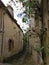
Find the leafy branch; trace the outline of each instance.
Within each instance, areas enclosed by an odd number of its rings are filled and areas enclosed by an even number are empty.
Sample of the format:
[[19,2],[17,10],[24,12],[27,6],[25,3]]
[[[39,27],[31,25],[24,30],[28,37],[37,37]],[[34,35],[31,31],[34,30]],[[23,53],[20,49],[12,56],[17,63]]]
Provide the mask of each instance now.
[[37,7],[38,1],[39,0],[20,0],[20,3],[21,1],[24,8],[25,6],[25,11],[23,12],[27,15],[25,17],[24,15],[23,21],[25,21],[23,22],[28,21],[26,20],[30,18],[30,14],[32,14],[34,9]]

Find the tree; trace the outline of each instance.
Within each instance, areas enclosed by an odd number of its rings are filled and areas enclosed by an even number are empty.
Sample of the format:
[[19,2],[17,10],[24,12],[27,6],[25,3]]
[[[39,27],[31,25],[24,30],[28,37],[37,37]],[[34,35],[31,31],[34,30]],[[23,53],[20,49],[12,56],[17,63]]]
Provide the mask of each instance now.
[[38,3],[39,5],[38,0],[20,0],[20,3],[21,1],[24,8],[25,6],[25,10],[24,13],[26,14],[23,19],[24,22],[28,21],[28,19],[30,19],[32,15],[34,10],[37,6]]
[[[24,0],[19,0],[23,2],[23,6],[25,6],[26,9],[24,13],[26,13],[27,16],[25,16],[23,20],[25,20],[26,21],[26,19],[24,19],[28,17],[29,20],[32,16],[33,11],[35,11],[36,14],[37,10],[40,11],[41,14],[41,19],[43,19],[43,15],[42,15],[43,14],[42,11],[40,9],[42,8],[39,6],[39,3],[38,0],[26,0],[24,1]],[[42,27],[41,27],[40,33],[35,30],[33,28],[32,31],[34,31],[39,37],[40,38],[40,42],[41,42],[41,47],[44,47],[44,48],[42,49],[42,58],[44,62],[45,58],[47,52],[45,53],[45,47],[43,43],[43,39],[45,39],[47,34],[47,29],[43,26],[43,21],[41,21],[42,22]],[[41,4],[42,5],[42,4]],[[35,15],[36,16],[36,15]],[[45,38],[44,37],[45,37]]]

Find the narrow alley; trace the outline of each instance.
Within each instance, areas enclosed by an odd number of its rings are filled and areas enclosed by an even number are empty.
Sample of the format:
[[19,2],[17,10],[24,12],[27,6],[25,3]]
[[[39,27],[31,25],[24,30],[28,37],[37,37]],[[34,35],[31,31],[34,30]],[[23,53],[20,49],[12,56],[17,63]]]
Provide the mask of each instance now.
[[49,0],[0,0],[0,65],[49,65]]
[[28,49],[24,50],[26,51],[20,53],[18,57],[17,58],[17,54],[13,59],[6,61],[5,62],[5,63],[8,62],[8,64],[15,65],[33,65],[32,55],[28,52]]

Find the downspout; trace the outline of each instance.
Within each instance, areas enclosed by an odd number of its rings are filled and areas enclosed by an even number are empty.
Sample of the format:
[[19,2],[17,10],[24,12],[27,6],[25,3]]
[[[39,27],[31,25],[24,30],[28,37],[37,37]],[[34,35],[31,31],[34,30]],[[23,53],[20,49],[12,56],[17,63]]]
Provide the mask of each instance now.
[[1,55],[3,58],[3,50],[4,38],[4,12],[3,10],[2,17],[2,39],[1,50]]

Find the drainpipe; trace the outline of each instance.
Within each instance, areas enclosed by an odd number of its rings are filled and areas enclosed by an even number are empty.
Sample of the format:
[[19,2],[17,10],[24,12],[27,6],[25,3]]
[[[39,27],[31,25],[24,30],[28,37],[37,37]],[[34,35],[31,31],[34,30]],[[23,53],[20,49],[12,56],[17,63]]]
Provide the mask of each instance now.
[[3,50],[4,38],[4,12],[3,10],[2,17],[2,39],[1,50],[1,55],[3,58]]

